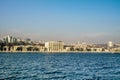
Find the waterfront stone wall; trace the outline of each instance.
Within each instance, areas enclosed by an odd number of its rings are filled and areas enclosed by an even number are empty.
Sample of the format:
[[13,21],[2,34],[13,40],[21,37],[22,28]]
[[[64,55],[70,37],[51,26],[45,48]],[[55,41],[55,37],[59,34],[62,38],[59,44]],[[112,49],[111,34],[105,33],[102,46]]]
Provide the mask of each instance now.
[[120,47],[118,48],[107,49],[101,48],[86,48],[82,47],[84,48],[78,47],[80,48],[76,47],[72,47],[74,46],[70,47],[71,46],[67,47],[64,47],[64,49],[60,50],[59,49],[55,50],[49,50],[51,51],[47,50],[50,49],[44,46],[36,45],[16,45],[14,46],[3,46],[2,50],[1,48],[0,51],[9,52],[120,52]]
[[7,51],[5,52],[9,51],[13,52],[20,51],[25,51],[23,52],[30,51],[45,51],[45,47],[41,46],[37,46],[28,45],[24,46],[14,46],[10,47],[8,46],[4,46],[2,51]]

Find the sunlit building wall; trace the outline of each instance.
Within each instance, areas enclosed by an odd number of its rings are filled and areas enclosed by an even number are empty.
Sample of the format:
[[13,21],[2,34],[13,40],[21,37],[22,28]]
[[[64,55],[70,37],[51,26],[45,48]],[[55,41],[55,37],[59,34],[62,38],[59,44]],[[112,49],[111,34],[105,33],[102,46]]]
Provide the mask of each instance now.
[[45,43],[45,47],[47,48],[47,51],[63,51],[63,45],[64,45],[62,41],[50,41]]
[[108,43],[108,47],[113,47],[114,45],[112,41],[109,41]]
[[17,41],[17,39],[15,37],[11,36],[7,35],[9,36],[5,36],[3,39],[4,42],[9,43],[13,43]]

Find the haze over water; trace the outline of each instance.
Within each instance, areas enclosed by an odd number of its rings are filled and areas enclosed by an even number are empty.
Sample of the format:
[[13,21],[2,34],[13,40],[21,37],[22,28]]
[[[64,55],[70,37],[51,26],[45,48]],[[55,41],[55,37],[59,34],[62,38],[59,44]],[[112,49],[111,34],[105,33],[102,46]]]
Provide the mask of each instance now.
[[11,80],[120,80],[120,54],[114,54],[106,53],[102,54],[94,53],[93,54],[87,53],[86,54],[82,53],[65,53],[67,54],[61,53],[55,53],[51,54],[43,53],[24,53],[26,54],[20,53],[12,53],[14,54],[8,53],[1,53],[0,56],[0,79]]

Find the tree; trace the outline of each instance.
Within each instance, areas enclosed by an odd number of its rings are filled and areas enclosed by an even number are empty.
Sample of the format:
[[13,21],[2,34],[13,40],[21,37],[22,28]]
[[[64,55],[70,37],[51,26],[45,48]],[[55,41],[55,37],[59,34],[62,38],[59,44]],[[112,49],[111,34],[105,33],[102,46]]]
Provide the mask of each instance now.
[[27,51],[32,51],[33,47],[29,47],[28,46]]
[[22,51],[22,47],[19,47],[15,50],[19,51]]
[[35,47],[34,49],[33,47],[33,51],[39,51],[39,48]]

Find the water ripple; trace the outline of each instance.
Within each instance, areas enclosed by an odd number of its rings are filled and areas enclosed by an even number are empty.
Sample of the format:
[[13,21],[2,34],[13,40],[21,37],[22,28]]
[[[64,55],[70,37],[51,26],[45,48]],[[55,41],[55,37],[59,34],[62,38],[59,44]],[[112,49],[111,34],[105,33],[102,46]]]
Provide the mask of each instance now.
[[5,53],[7,54],[0,54],[0,80],[120,80],[120,55],[118,54],[80,54],[82,53],[76,54],[72,53],[66,54],[49,54],[37,53],[31,54],[27,53],[25,54],[21,53],[17,54],[18,53],[13,54],[9,54]]

